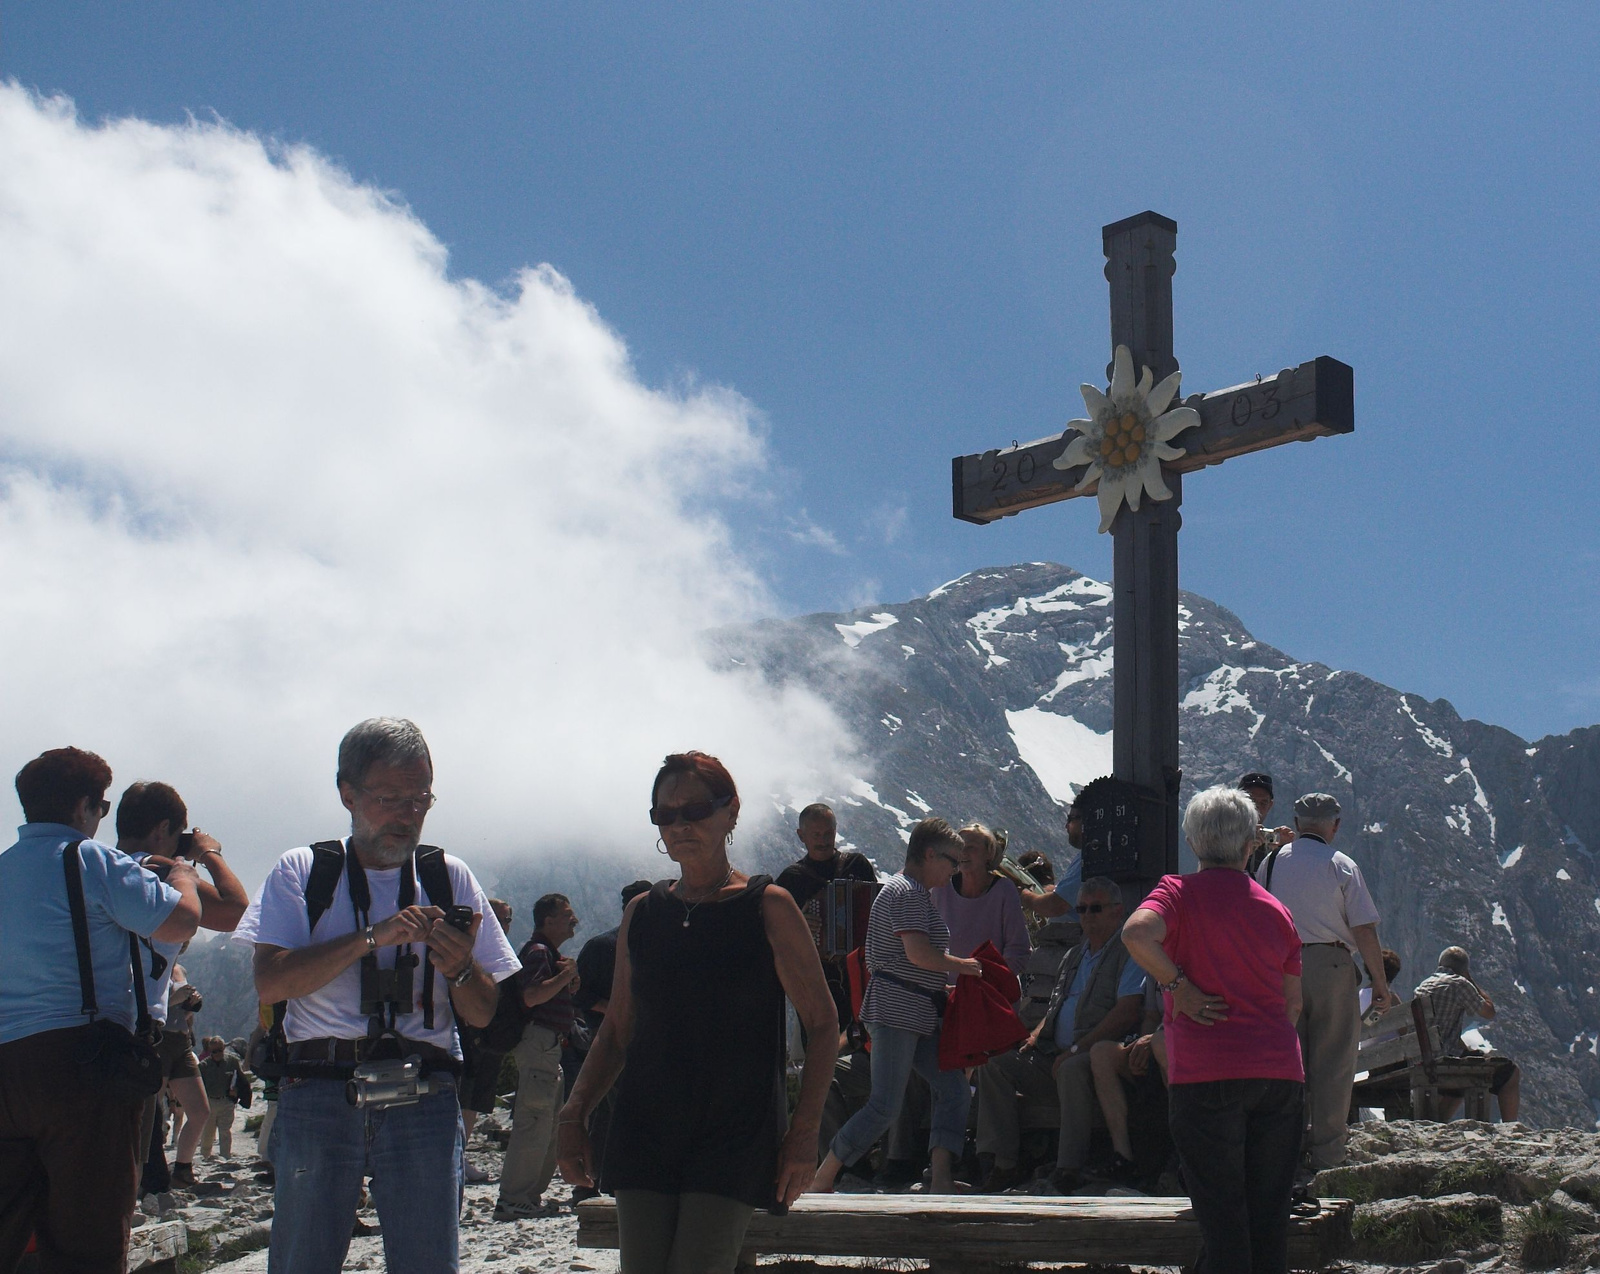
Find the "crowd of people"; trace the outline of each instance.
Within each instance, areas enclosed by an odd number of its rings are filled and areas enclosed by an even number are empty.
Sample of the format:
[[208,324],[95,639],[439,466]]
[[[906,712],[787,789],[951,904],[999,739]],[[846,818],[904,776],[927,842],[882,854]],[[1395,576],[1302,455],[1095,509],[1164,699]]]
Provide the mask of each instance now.
[[[0,1273],[14,1269],[31,1240],[45,1270],[121,1271],[138,1196],[195,1183],[194,1155],[230,1154],[236,1107],[263,1081],[262,1168],[275,1193],[268,1268],[276,1274],[331,1274],[342,1267],[364,1190],[377,1210],[390,1272],[456,1270],[462,1185],[488,1176],[466,1162],[465,1142],[515,1072],[512,1120],[493,1216],[507,1222],[555,1213],[549,1187],[558,1170],[579,1199],[613,1194],[626,1274],[733,1270],[753,1211],[785,1209],[804,1193],[925,1177],[929,1192],[1150,1188],[1175,1167],[1203,1233],[1202,1270],[1283,1270],[1295,1186],[1343,1160],[1362,1016],[1391,1008],[1399,960],[1378,941],[1379,916],[1357,863],[1337,848],[1341,806],[1325,793],[1300,795],[1292,824],[1268,829],[1274,784],[1259,771],[1192,797],[1182,827],[1200,867],[1136,898],[1074,857],[1060,882],[1044,854],[1008,858],[1003,832],[931,816],[914,825],[892,875],[840,846],[834,810],[811,804],[797,818],[803,855],[777,878],[739,871],[729,854],[742,808],[733,775],[702,752],[669,755],[652,782],[649,818],[675,874],[623,888],[621,923],[567,954],[581,921],[568,897],[551,892],[534,903],[532,937],[514,949],[511,906],[488,896],[466,863],[420,841],[433,798],[431,753],[412,722],[378,717],[351,728],[338,747],[336,779],[350,834],[284,853],[253,900],[169,784],[134,783],[117,803],[115,846],[97,839],[113,775],[100,756],[71,747],[43,753],[16,776],[26,824],[0,860],[0,954],[19,975],[0,981]],[[192,1034],[201,998],[177,961],[202,926],[251,945],[261,1021],[248,1043]],[[1450,947],[1420,986],[1454,1052],[1467,1017],[1494,1018],[1462,948]],[[1493,1087],[1503,1119],[1517,1116],[1519,1072],[1497,1054]],[[801,1049],[795,1084],[788,1071],[790,1011]],[[1083,845],[1082,809],[1067,812],[1068,842]]]

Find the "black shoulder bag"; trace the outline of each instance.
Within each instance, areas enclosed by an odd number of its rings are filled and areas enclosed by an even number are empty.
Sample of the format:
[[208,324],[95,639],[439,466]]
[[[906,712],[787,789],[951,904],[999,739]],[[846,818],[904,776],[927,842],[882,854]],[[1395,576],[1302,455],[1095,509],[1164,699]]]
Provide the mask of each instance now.
[[140,1104],[159,1092],[164,1079],[156,1047],[160,1034],[149,1013],[144,970],[139,954],[139,936],[129,931],[129,953],[137,1012],[136,1027],[132,1033],[116,1021],[99,1017],[85,901],[81,877],[80,840],[68,843],[63,850],[63,869],[73,928],[83,1011],[90,1019],[79,1061],[83,1078],[90,1086],[132,1104]]

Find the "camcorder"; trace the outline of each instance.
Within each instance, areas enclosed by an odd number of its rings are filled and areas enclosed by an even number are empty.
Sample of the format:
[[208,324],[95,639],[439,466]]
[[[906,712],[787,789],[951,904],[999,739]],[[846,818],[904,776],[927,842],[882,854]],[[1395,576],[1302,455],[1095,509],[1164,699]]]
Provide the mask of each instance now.
[[424,1076],[421,1058],[415,1054],[408,1057],[370,1061],[357,1065],[346,1085],[346,1100],[354,1107],[372,1110],[416,1104],[432,1091],[431,1081]]

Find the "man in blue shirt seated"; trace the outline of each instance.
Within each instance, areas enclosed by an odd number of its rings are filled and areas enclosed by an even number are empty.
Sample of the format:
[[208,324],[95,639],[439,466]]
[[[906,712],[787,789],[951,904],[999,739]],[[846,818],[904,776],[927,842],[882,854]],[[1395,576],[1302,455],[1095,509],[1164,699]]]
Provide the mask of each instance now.
[[85,1065],[105,1042],[86,1014],[63,860],[69,849],[79,860],[97,1016],[132,1031],[136,1013],[129,935],[178,944],[193,936],[201,916],[196,874],[190,863],[156,861],[168,871],[166,880],[93,837],[110,807],[104,796],[113,776],[103,758],[70,746],[46,752],[19,771],[15,784],[26,820],[17,843],[0,855],[0,1067],[0,1269],[14,1269],[33,1233],[45,1268],[116,1274],[124,1269],[143,1148],[138,1143],[144,1101],[109,1091]]
[[1047,1013],[1018,1049],[990,1060],[978,1071],[980,1100],[976,1149],[987,1170],[982,1188],[987,1192],[1000,1192],[1021,1182],[1019,1099],[1057,1098],[1060,1106],[1060,1131],[1053,1184],[1064,1194],[1079,1185],[1094,1121],[1099,1116],[1089,1055],[1093,1045],[1103,1039],[1120,1040],[1139,1026],[1145,974],[1129,957],[1119,935],[1125,912],[1118,884],[1105,877],[1091,877],[1078,888],[1076,909],[1084,939],[1064,957]]

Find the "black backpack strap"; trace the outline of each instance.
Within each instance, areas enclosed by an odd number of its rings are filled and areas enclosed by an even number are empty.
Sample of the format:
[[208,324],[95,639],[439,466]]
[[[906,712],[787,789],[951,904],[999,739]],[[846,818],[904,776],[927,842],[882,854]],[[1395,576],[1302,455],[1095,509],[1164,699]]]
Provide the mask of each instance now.
[[[416,874],[431,904],[447,912],[453,905],[453,891],[443,850],[437,846],[418,846],[414,857]],[[430,950],[425,947],[422,968],[422,994],[421,1001],[424,1028],[431,1031],[434,1026],[434,981]]]
[[344,847],[342,842],[337,840],[314,843],[311,847],[314,857],[305,892],[305,897],[310,929],[314,930],[316,924],[332,903],[344,865]]
[[155,1037],[154,1023],[149,1011],[147,992],[145,982],[146,973],[139,953],[140,939],[138,935],[129,931],[130,960],[137,1013],[134,1032],[143,1039],[150,1040]]
[[81,878],[80,839],[69,842],[64,848],[62,860],[66,891],[71,918],[82,998],[81,1012],[89,1016],[92,1021],[98,1013],[93,974],[92,954],[88,930],[85,900]]

